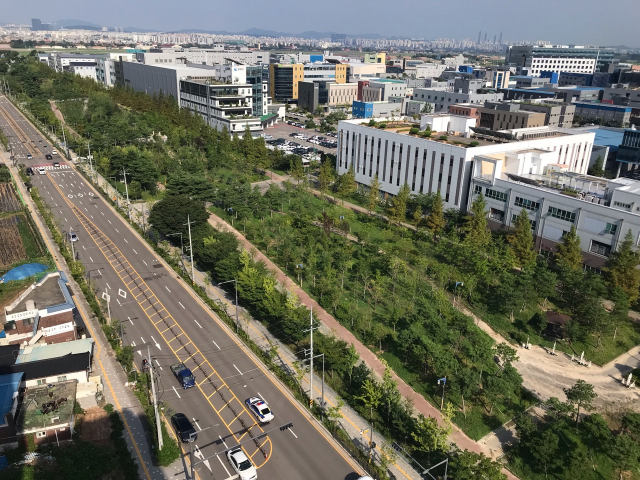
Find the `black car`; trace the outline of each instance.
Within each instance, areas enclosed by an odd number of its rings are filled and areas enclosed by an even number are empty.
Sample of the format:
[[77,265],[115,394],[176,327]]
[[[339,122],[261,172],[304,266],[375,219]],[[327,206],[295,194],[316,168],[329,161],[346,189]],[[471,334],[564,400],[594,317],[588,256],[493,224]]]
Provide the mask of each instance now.
[[51,154],[46,154],[45,157],[47,160],[52,160],[52,158],[53,158]]
[[195,429],[190,421],[187,416],[182,413],[175,413],[171,418],[172,424],[180,438],[183,443],[190,443],[196,441],[197,437],[197,433]]

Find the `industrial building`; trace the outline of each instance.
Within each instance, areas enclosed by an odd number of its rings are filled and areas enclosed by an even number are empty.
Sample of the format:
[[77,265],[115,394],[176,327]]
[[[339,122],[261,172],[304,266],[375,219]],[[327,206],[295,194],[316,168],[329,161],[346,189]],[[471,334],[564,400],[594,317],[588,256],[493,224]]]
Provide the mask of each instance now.
[[516,45],[508,47],[506,55],[505,64],[514,66],[527,67],[531,75],[538,76],[545,71],[592,74],[614,60],[614,50],[611,48],[563,45]]

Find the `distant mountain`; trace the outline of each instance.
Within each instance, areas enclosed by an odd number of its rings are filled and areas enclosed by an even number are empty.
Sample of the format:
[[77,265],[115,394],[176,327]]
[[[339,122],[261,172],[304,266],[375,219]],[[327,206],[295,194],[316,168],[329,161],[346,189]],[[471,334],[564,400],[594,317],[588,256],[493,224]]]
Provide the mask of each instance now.
[[72,27],[78,28],[93,27],[101,28],[102,26],[94,23],[88,22],[82,20],[72,19],[63,19],[58,21],[54,23],[59,27],[63,27],[67,28]]

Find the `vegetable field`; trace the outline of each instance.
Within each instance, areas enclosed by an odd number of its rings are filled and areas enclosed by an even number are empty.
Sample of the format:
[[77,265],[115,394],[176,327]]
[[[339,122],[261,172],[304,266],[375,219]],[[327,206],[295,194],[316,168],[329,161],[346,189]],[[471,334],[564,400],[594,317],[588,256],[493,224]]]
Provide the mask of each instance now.
[[0,243],[0,271],[4,271],[8,267],[22,260],[26,259],[26,254],[19,227],[19,222],[24,220],[15,215],[0,220],[0,237],[2,240]]
[[11,183],[0,183],[0,213],[15,212],[21,210],[21,205],[19,200],[15,192]]

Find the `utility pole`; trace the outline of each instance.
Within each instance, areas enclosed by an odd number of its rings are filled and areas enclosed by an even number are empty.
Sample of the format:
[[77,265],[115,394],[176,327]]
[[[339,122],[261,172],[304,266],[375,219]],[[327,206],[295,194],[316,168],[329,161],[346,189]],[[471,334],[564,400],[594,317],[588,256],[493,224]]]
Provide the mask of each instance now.
[[63,136],[63,140],[66,152],[66,156],[68,160],[70,160],[69,149],[66,139],[66,137],[63,124],[61,123],[60,123]]
[[442,411],[443,407],[444,400],[446,381],[446,376],[437,380],[438,386],[442,381],[442,388],[443,386],[441,401],[441,408],[440,408]]
[[[195,441],[190,438],[190,452],[191,474],[191,480],[195,480],[195,466],[193,448]],[[213,427],[209,426],[199,430],[201,432],[209,429]]]
[[191,229],[190,227],[191,223],[196,223],[190,221],[190,217],[188,214],[188,221],[186,224],[188,227],[189,239],[189,243],[191,259],[191,273],[192,285],[195,283],[194,268],[193,252],[192,245]]
[[72,249],[72,260],[75,261],[75,255],[74,242],[73,242],[71,233],[73,232],[71,227],[70,230],[68,234],[68,240],[70,241]]
[[235,286],[235,307],[236,327],[236,332],[237,334],[239,329],[238,310],[238,306],[237,285],[237,279],[232,279],[234,280],[230,280],[218,283],[218,287],[219,286],[226,283],[234,282]]
[[148,362],[150,370],[151,381],[152,389],[152,398],[155,414],[156,424],[157,428],[158,442],[158,448],[160,451],[163,447],[163,441],[160,421],[155,390],[153,363],[150,354],[150,346],[147,346],[148,354]]
[[313,405],[313,377],[314,373],[313,368],[313,361],[314,357],[313,352],[313,319],[312,308],[310,308],[310,355],[311,359],[310,360],[310,409]]
[[87,142],[88,154],[88,160],[89,158],[91,170],[94,182],[96,181],[96,177],[92,162],[92,157],[90,149],[90,142]]
[[127,172],[125,170],[123,165],[123,171],[125,187],[127,202],[127,211],[129,220],[131,220],[131,214],[130,203],[128,193],[128,187],[126,179]]

